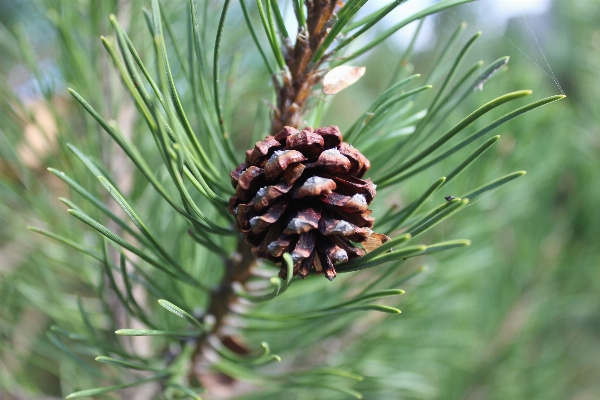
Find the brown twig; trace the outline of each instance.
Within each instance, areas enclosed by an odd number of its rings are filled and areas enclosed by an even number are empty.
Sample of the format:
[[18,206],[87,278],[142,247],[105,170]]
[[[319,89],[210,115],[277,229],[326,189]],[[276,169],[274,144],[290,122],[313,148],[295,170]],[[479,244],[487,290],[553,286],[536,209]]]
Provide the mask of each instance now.
[[295,45],[293,51],[287,52],[286,63],[288,70],[284,72],[282,78],[283,84],[276,86],[278,112],[274,113],[273,118],[271,132],[273,136],[285,126],[300,127],[305,109],[305,105],[312,92],[314,86],[322,79],[324,72],[318,69],[321,62],[310,63],[314,53],[321,44],[329,31],[329,24],[335,14],[335,9],[337,5],[337,0],[313,0],[306,1],[307,13],[307,27],[299,27]]
[[233,290],[233,283],[238,282],[242,284],[246,283],[250,276],[252,268],[256,265],[256,259],[249,246],[244,240],[240,238],[236,253],[225,263],[226,267],[225,276],[221,284],[212,295],[212,299],[209,307],[207,311],[207,315],[211,315],[215,318],[212,333],[218,332],[224,318],[229,311],[231,304],[238,300]]
[[[210,315],[214,317],[214,321],[211,332],[198,338],[195,349],[193,359],[199,361],[202,355],[202,350],[205,344],[208,335],[218,335],[223,323],[224,319],[230,311],[231,307],[237,300],[237,296],[233,289],[233,283],[238,282],[242,284],[246,283],[250,276],[253,268],[256,264],[256,259],[249,246],[241,237],[237,246],[237,250],[225,263],[225,274],[219,287],[215,289],[211,295],[211,300],[206,315]],[[195,372],[193,368],[190,372],[190,381],[195,380]]]

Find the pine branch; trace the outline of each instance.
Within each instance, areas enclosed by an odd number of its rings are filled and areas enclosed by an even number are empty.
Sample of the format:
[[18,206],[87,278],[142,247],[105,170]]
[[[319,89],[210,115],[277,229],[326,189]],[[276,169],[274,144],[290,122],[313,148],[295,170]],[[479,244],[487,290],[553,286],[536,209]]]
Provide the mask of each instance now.
[[320,0],[306,3],[306,27],[300,24],[296,38],[296,42],[293,49],[284,48],[287,54],[285,61],[287,69],[281,72],[282,83],[278,84],[278,77],[274,75],[273,79],[276,84],[277,108],[273,116],[271,131],[273,135],[280,131],[285,126],[300,127],[303,123],[306,102],[309,98],[315,85],[319,83],[325,73],[318,68],[327,60],[320,57],[315,61],[313,58],[317,50],[323,43],[328,34],[328,27],[335,16],[336,0]]
[[[60,61],[61,74],[83,94],[68,89],[76,102],[67,112],[53,106],[53,89],[44,79],[23,31],[18,34],[17,54],[31,70],[62,132],[49,171],[66,185],[70,198],[59,197],[76,219],[64,218],[46,198],[49,185],[40,171],[28,170],[16,149],[24,123],[40,125],[1,79],[0,111],[10,122],[0,133],[0,153],[15,172],[14,182],[0,175],[0,188],[10,207],[0,206],[0,217],[22,224],[21,215],[10,208],[26,205],[40,214],[51,228],[29,228],[65,247],[29,242],[25,272],[0,283],[0,291],[8,294],[0,307],[0,334],[10,337],[25,330],[12,331],[12,325],[33,308],[54,322],[47,341],[35,346],[30,362],[61,378],[70,398],[94,396],[155,381],[158,396],[197,398],[210,368],[235,380],[260,385],[279,394],[286,390],[331,390],[361,398],[345,380],[363,380],[361,375],[339,368],[323,368],[332,336],[344,339],[342,353],[352,371],[360,370],[369,346],[355,332],[376,334],[389,321],[381,316],[400,313],[399,286],[425,268],[411,265],[411,259],[469,246],[469,239],[435,240],[431,230],[488,194],[524,175],[524,170],[493,178],[481,166],[503,142],[485,135],[499,126],[565,96],[552,96],[515,109],[470,134],[466,133],[500,107],[532,93],[524,90],[502,95],[478,108],[464,100],[505,69],[508,57],[499,58],[480,73],[481,61],[465,69],[460,64],[479,33],[466,42],[453,61],[446,61],[466,25],[462,23],[443,49],[426,82],[408,87],[422,77],[418,73],[398,82],[411,60],[413,46],[425,17],[470,0],[443,0],[405,19],[343,57],[371,29],[404,1],[393,1],[359,21],[354,19],[367,0],[292,0],[298,27],[295,37],[285,24],[283,5],[274,0],[256,0],[254,10],[245,1],[220,3],[217,14],[209,2],[188,1],[187,29],[182,36],[173,9],[153,0],[151,10],[142,10],[134,1],[129,22],[105,5],[88,10],[93,29],[87,26],[79,4],[61,4],[47,13],[59,34],[65,56]],[[366,53],[410,22],[419,20],[419,27],[389,85],[343,134],[334,126],[299,132],[294,129],[320,120],[326,110],[326,100],[311,108],[318,86],[342,71],[351,74],[340,90],[363,76],[365,67],[337,66]],[[271,74],[275,100],[268,123],[256,124],[272,134],[316,135],[315,149],[289,150],[287,139],[268,137],[246,153],[246,161],[227,176],[243,153],[234,151],[246,129],[247,92],[262,93],[268,82],[259,73],[255,83],[232,70],[228,78],[236,84],[222,96],[221,70],[230,60],[230,41],[242,40],[226,16],[241,12],[257,49],[256,57]],[[259,366],[282,360],[265,341],[252,347],[236,339],[254,330],[274,339],[277,352],[295,360],[276,375]],[[103,37],[95,45],[106,50],[101,59],[77,38],[76,32],[106,33],[112,27],[115,37]],[[441,171],[399,191],[398,184],[440,163]],[[128,173],[101,165],[124,156],[137,170]],[[147,47],[137,34],[143,11],[150,36]],[[271,267],[266,274],[256,256],[280,263],[279,278]],[[340,275],[326,290],[313,277],[317,272],[331,280]],[[136,116],[123,125],[120,110],[137,108]],[[363,176],[368,171],[383,193],[369,210],[376,193],[375,185]],[[385,207],[381,197],[400,198],[403,206]],[[442,196],[438,192],[449,187],[464,196]],[[449,123],[457,110],[468,116],[456,124]],[[58,373],[53,362],[61,358],[67,361]],[[137,344],[146,338],[143,347],[149,351],[137,353]],[[464,148],[481,139],[480,146],[469,151]],[[104,73],[109,63],[114,67],[115,76]],[[470,191],[462,187],[469,172]],[[206,40],[209,30],[215,30],[214,40]],[[460,151],[466,152],[456,160],[449,158]],[[154,372],[145,376],[128,370]],[[19,380],[30,386],[29,376]],[[0,356],[8,346],[0,344]],[[74,286],[81,296],[71,295]]]

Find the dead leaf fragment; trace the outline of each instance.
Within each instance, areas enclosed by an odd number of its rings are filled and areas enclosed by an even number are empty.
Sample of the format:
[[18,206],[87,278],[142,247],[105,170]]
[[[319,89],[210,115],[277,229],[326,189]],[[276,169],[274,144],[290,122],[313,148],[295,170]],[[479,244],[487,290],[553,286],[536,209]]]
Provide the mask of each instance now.
[[358,81],[366,72],[366,67],[339,66],[332,69],[324,76],[322,90],[325,95],[332,95],[337,93]]
[[370,237],[367,238],[367,240],[361,243],[364,248],[366,251],[368,253],[374,250],[380,246],[384,243],[392,239],[389,238],[389,237],[383,234],[372,233]]

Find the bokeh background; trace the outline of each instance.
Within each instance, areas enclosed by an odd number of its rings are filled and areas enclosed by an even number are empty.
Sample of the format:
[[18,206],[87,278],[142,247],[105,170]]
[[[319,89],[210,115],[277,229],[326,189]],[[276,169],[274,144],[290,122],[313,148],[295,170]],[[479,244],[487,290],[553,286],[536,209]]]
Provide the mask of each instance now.
[[[485,165],[455,181],[444,194],[457,194],[471,182],[522,169],[528,174],[467,208],[429,234],[432,239],[470,238],[474,244],[467,248],[418,261],[428,269],[406,286],[401,317],[370,321],[374,325],[349,342],[332,337],[326,347],[337,350],[328,355],[330,364],[353,360],[367,379],[355,388],[371,399],[555,399],[592,400],[600,398],[600,211],[600,2],[595,0],[543,1],[509,0],[482,0],[429,18],[408,69],[426,72],[437,57],[436,48],[465,20],[468,24],[466,37],[477,31],[484,32],[469,57],[488,62],[509,54],[510,65],[462,106],[454,121],[500,91],[532,89],[536,99],[563,92],[567,98],[500,127],[501,142],[485,158]],[[98,134],[98,128],[69,118],[76,106],[64,89],[73,82],[89,82],[91,72],[73,65],[97,59],[98,73],[108,66],[96,33],[111,34],[107,17],[116,2],[105,0],[79,1],[64,29],[73,30],[69,36],[49,22],[53,9],[70,8],[62,1],[0,0],[0,247],[0,399],[61,398],[61,374],[68,374],[44,333],[56,318],[54,300],[77,310],[73,298],[63,298],[84,290],[70,266],[84,263],[24,229],[40,222],[76,233],[56,198],[67,190],[45,171],[45,166],[71,165],[64,146],[69,137],[87,137],[87,146],[104,146],[107,140]],[[386,86],[411,35],[403,32],[359,61],[368,67],[365,78],[336,98],[324,122],[348,126],[354,119],[347,116],[362,111]],[[269,93],[264,74],[251,77],[240,76],[238,94],[253,104]],[[114,110],[120,104],[108,100],[119,94],[118,81],[113,75],[85,94],[106,97],[105,110]],[[408,181],[400,194],[418,193],[440,175],[434,170],[424,183]],[[254,105],[239,111],[238,126],[248,123],[265,110]],[[25,103],[30,116],[14,115],[13,98]],[[239,43],[230,39],[223,51],[235,50]],[[55,288],[50,294],[35,289],[44,285]],[[429,2],[414,0],[415,8]],[[132,30],[143,22],[132,20]],[[178,5],[172,4],[175,19]]]

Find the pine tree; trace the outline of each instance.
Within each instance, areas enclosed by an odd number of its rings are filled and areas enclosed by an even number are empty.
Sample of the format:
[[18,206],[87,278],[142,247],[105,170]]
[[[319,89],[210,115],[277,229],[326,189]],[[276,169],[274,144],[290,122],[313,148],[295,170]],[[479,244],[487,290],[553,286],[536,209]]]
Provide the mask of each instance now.
[[[440,192],[499,141],[488,133],[514,118],[565,96],[552,96],[523,105],[494,120],[487,113],[532,94],[529,90],[514,91],[489,100],[454,123],[449,118],[508,63],[508,57],[464,68],[461,64],[481,34],[463,40],[464,23],[441,46],[441,54],[426,76],[410,75],[407,67],[420,28],[403,56],[386,88],[363,110],[360,100],[333,126],[321,123],[335,98],[343,97],[365,72],[359,59],[405,26],[469,0],[442,0],[383,31],[376,31],[380,20],[405,1],[393,1],[361,19],[356,18],[366,0],[289,2],[264,1],[164,3],[154,0],[148,10],[142,1],[131,2],[124,11],[113,4],[46,3],[47,14],[60,38],[62,82],[45,81],[28,43],[26,30],[17,30],[15,56],[25,61],[35,77],[57,129],[56,150],[46,153],[52,178],[24,164],[17,150],[6,152],[7,167],[16,176],[2,187],[11,203],[29,202],[44,219],[29,229],[61,244],[61,248],[42,241],[26,277],[3,281],[9,304],[17,305],[21,296],[35,302],[52,325],[37,350],[36,368],[53,370],[53,360],[60,359],[61,390],[71,399],[117,392],[130,399],[146,383],[151,393],[145,398],[199,398],[201,393],[239,395],[253,385],[248,398],[279,398],[289,391],[361,397],[355,362],[368,360],[373,344],[357,345],[371,325],[383,324],[400,312],[395,297],[405,293],[398,287],[424,270],[409,262],[417,257],[467,246],[470,240],[458,239],[430,243],[423,234],[484,195],[525,174],[521,171],[510,173],[451,197]],[[13,110],[15,132],[22,121],[39,122],[15,95],[7,95],[2,108]],[[60,179],[70,196],[60,198],[72,218],[57,212],[48,189]],[[420,183],[402,205],[386,201],[404,190],[409,178]],[[368,379],[359,385],[362,392],[376,391],[380,383]],[[344,359],[333,367],[322,354],[340,352]],[[293,7],[296,29],[284,19],[284,7]],[[20,314],[18,306],[0,314],[6,321]],[[106,56],[100,56],[94,37],[99,31]],[[60,107],[65,85],[73,100]],[[288,229],[296,218],[311,228]],[[422,181],[428,171],[444,176],[432,181]],[[14,387],[27,387],[35,377],[28,377]],[[477,140],[484,141],[476,149],[464,149]],[[7,335],[18,336],[17,323]],[[312,275],[321,271],[331,282]],[[462,159],[450,158],[463,150]]]

